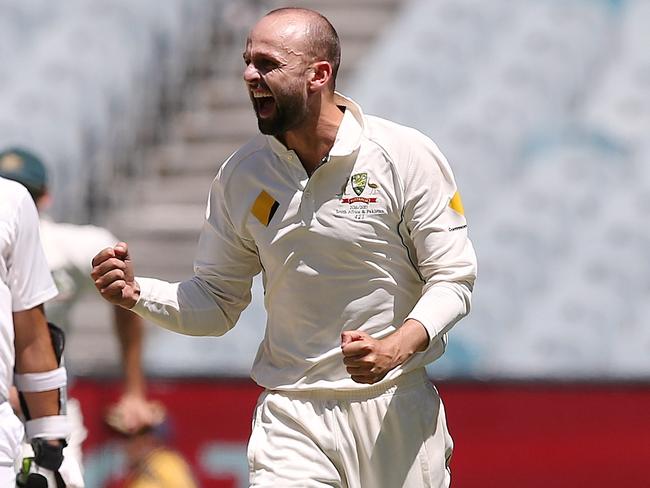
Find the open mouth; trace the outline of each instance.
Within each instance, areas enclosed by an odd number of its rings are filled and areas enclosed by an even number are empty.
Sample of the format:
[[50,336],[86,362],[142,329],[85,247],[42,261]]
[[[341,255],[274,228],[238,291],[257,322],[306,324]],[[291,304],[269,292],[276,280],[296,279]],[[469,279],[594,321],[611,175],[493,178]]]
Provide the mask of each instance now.
[[266,118],[272,115],[275,109],[275,101],[273,97],[270,93],[258,92],[253,92],[252,95],[254,102],[255,108],[258,116],[262,118]]

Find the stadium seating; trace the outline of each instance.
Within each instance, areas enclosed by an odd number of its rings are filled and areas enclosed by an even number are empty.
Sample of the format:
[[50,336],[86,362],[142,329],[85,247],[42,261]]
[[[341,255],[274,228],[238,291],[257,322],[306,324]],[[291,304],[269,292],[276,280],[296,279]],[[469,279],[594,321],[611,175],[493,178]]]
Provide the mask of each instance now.
[[53,213],[69,220],[88,220],[94,208],[111,198],[108,188],[119,170],[136,171],[132,154],[143,127],[154,127],[163,95],[173,96],[196,52],[204,47],[212,30],[213,21],[223,5],[223,1],[178,0],[158,2],[152,0],[93,2],[70,0],[65,2],[0,0],[0,51],[3,61],[3,72],[0,78],[0,146],[22,144],[40,152],[53,166],[53,185],[57,198]]

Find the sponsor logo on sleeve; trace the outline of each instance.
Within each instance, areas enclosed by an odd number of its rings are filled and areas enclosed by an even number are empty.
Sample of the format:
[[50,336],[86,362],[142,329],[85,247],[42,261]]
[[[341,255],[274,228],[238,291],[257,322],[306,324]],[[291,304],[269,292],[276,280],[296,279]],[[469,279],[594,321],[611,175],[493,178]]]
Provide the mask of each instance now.
[[[449,207],[453,210],[459,215],[464,216],[464,209],[460,195],[458,191],[457,191],[450,200]],[[453,227],[448,227],[450,232],[461,230],[467,228],[467,224],[457,226]]]
[[451,208],[459,214],[464,216],[464,210],[461,198],[459,192],[457,191],[453,196],[450,201],[449,203],[449,207]]

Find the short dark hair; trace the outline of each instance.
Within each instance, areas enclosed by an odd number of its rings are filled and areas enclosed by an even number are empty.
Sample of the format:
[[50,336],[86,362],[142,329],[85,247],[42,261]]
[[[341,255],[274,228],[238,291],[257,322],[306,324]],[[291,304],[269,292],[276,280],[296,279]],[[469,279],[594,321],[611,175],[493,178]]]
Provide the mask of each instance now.
[[334,89],[340,64],[341,54],[340,39],[335,29],[328,19],[323,15],[316,11],[304,8],[292,7],[284,7],[270,11],[266,16],[295,12],[306,16],[310,19],[309,27],[311,35],[306,38],[307,46],[312,56],[328,61],[332,67],[332,86]]

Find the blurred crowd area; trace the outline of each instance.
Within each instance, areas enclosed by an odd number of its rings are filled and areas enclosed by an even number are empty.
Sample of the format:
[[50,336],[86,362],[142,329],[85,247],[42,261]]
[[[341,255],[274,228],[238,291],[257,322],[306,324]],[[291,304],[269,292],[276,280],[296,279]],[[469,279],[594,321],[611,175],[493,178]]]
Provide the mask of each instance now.
[[[343,5],[367,14],[351,16],[344,29],[341,91],[359,101],[366,111],[418,128],[436,141],[454,167],[480,265],[472,314],[450,332],[447,354],[429,368],[436,378],[647,379],[650,371],[650,227],[646,224],[650,203],[650,3],[646,0],[394,0],[346,2],[318,0],[313,6]],[[64,0],[0,0],[0,145],[25,145],[42,154],[52,167],[53,217],[67,221],[100,223],[156,175],[142,155],[171,136],[168,122],[188,105],[196,79],[218,78],[211,88],[230,97],[231,84],[220,84],[241,65],[242,38],[256,16],[278,2],[211,0]],[[151,327],[145,348],[148,373],[165,376],[246,376],[265,328],[260,280],[256,280],[254,300],[235,329],[224,338],[186,338]],[[182,222],[197,227],[214,168],[195,177],[203,186],[182,191],[200,194],[192,212],[181,211]],[[177,183],[194,159],[183,150],[173,163]],[[366,25],[373,35],[356,56],[345,56]],[[92,352],[75,363],[81,373],[96,373]],[[395,14],[379,29],[370,24],[389,6]],[[232,128],[239,118],[234,115],[206,123]],[[159,235],[149,251],[166,244]],[[256,126],[245,119],[252,133]]]
[[206,58],[215,54],[211,52],[213,36],[219,34],[226,45],[229,33],[240,28],[233,12],[235,3],[228,0],[106,0],[66,0],[59,2],[44,0],[0,0],[0,56],[3,66],[0,76],[0,144],[25,146],[45,157],[50,166],[52,190],[56,197],[52,213],[55,218],[79,222],[100,221],[109,207],[123,196],[114,184],[132,176],[143,178],[141,161],[142,149],[164,137],[166,116],[181,106],[184,86],[194,70],[201,69]]

